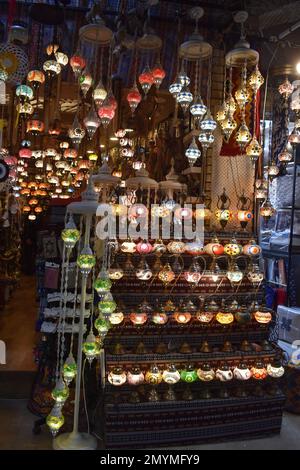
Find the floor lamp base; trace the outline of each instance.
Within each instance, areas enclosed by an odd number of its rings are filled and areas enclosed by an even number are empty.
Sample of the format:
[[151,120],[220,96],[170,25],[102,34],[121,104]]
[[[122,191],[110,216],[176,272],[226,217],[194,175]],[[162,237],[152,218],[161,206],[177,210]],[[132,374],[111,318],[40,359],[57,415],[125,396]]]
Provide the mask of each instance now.
[[56,450],[93,450],[97,449],[97,439],[90,434],[86,433],[70,432],[72,433],[65,433],[61,434],[53,440],[53,448]]

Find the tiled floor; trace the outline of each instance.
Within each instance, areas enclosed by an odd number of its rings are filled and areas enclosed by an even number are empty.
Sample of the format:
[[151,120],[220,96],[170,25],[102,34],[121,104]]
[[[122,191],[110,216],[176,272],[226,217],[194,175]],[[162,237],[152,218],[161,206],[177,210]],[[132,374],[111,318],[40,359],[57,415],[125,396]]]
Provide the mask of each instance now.
[[[31,449],[44,450],[52,448],[52,441],[49,432],[43,425],[41,434],[35,436],[32,432],[33,424],[37,418],[30,413],[26,407],[27,400],[0,400],[0,420],[1,424],[0,431],[0,449],[22,450],[27,449]],[[185,447],[176,447],[176,449],[203,450],[253,450],[257,449],[272,450],[300,450],[300,416],[285,414],[283,421],[282,431],[280,436],[256,440],[194,446],[189,448]]]

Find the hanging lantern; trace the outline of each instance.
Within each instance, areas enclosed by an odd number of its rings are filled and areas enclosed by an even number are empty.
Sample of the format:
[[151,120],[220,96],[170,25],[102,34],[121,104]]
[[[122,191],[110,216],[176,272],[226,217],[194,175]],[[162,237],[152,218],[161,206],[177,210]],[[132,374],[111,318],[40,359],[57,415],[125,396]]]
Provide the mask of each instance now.
[[82,348],[83,352],[90,363],[100,354],[101,345],[97,342],[96,338],[92,332],[90,332],[86,338],[83,344]]
[[224,251],[224,246],[219,242],[218,238],[214,237],[210,243],[204,246],[204,249],[206,253],[212,256],[219,256],[223,255]]
[[224,245],[224,253],[229,256],[231,256],[231,257],[240,255],[242,252],[242,246],[239,244],[237,242],[235,238],[232,238],[230,242]]
[[267,198],[260,208],[260,216],[262,216],[265,222],[268,223],[268,222],[273,215],[275,214],[275,210],[270,201],[269,198]]
[[235,93],[235,99],[240,109],[243,109],[250,99],[250,95],[248,89],[246,88],[239,88]]
[[64,417],[62,414],[61,408],[55,405],[52,409],[50,413],[46,418],[46,423],[50,430],[52,435],[54,436],[58,433],[59,429],[63,426],[64,422]]
[[184,113],[187,111],[190,105],[193,100],[193,96],[191,92],[186,88],[183,88],[178,94],[176,98],[177,101],[180,105]]
[[140,385],[143,383],[145,378],[144,375],[139,366],[133,366],[127,374],[127,382],[131,385]]
[[243,151],[247,145],[251,140],[252,137],[247,125],[246,124],[245,122],[242,122],[237,132],[236,131],[235,139],[241,150]]
[[127,95],[127,100],[129,104],[130,108],[133,114],[140,102],[142,98],[136,86],[136,84],[129,92]]
[[85,130],[81,126],[78,119],[77,115],[76,115],[72,126],[68,131],[68,135],[74,145],[79,145],[84,137],[85,135]]
[[108,380],[111,385],[117,386],[121,386],[126,383],[127,377],[125,371],[120,367],[116,366],[109,372],[108,376]]
[[212,132],[216,129],[217,125],[216,121],[213,118],[209,109],[208,108],[206,115],[200,124],[200,127],[202,131],[207,131]]
[[45,82],[45,76],[43,72],[39,70],[30,70],[27,76],[27,81],[36,89],[42,84]]
[[89,112],[87,116],[83,121],[88,134],[88,136],[91,140],[92,139],[100,124],[100,122],[98,118],[94,109],[94,106],[92,105]]
[[108,319],[103,317],[100,314],[96,320],[95,319],[94,326],[97,331],[100,338],[104,339],[108,332],[111,326],[111,325]]
[[275,162],[271,162],[270,167],[269,165],[267,172],[268,170],[268,176],[271,182],[272,182],[273,178],[274,179],[278,176],[279,172],[280,171],[278,166],[277,166]]
[[270,377],[275,378],[279,378],[283,376],[285,372],[285,370],[280,361],[276,360],[273,361],[273,362],[267,365],[267,372]]
[[110,105],[115,112],[118,106],[117,100],[116,99],[112,92],[113,91],[109,91],[107,98],[108,105]]
[[98,304],[98,307],[101,313],[106,314],[110,314],[114,312],[117,306],[115,301],[114,300],[112,295],[109,291],[105,293],[103,297]]
[[67,358],[63,366],[63,376],[64,380],[67,384],[68,385],[75,377],[77,373],[77,364],[71,352],[70,354]]
[[267,371],[262,362],[257,362],[251,369],[252,378],[258,380],[262,380],[266,378],[268,374],[267,375]]
[[293,156],[291,152],[286,148],[279,154],[278,159],[279,161],[284,164],[287,164],[293,160]]
[[166,73],[160,64],[156,64],[153,68],[152,70],[152,74],[156,88],[159,89],[160,86],[162,82],[166,75]]
[[136,246],[136,251],[140,254],[150,254],[153,250],[153,246],[150,242],[146,241],[141,241],[143,242],[139,242]]
[[185,369],[181,370],[180,377],[181,375],[181,380],[187,383],[192,383],[196,381],[198,377],[197,375],[197,371],[194,369],[193,365],[189,364]]
[[237,124],[233,116],[230,111],[227,111],[226,117],[225,118],[220,124],[223,132],[227,140],[229,140],[230,137],[234,130],[236,129],[237,125]]
[[67,65],[69,60],[67,54],[64,53],[60,51],[56,51],[55,54],[56,61],[63,67]]
[[215,379],[215,373],[214,371],[209,364],[203,364],[197,371],[197,375],[200,380],[205,382],[209,382]]
[[269,324],[272,320],[272,311],[269,309],[261,307],[256,308],[258,309],[254,309],[253,313],[252,313],[255,320],[259,323],[265,325]]
[[185,154],[191,167],[193,166],[201,155],[201,151],[199,149],[195,140],[195,137],[193,137],[192,141],[188,148],[186,149]]
[[47,77],[51,79],[60,74],[61,70],[61,65],[55,60],[48,60],[44,62],[43,66],[43,70],[44,70]]
[[106,104],[106,99],[104,102],[98,110],[98,115],[100,119],[101,123],[104,127],[107,127],[109,125],[111,121],[114,117],[115,113],[114,109],[107,103]]
[[152,86],[154,82],[154,78],[152,72],[149,67],[150,66],[146,66],[142,73],[139,75],[138,79],[141,86],[145,94],[146,95]]
[[243,278],[243,272],[239,269],[238,265],[234,262],[235,263],[231,263],[231,265],[228,270],[226,274],[227,277],[232,284],[239,283]]
[[261,247],[257,244],[255,240],[250,240],[247,244],[243,246],[243,254],[250,256],[258,256],[261,252]]
[[189,86],[191,81],[189,77],[187,75],[183,70],[181,70],[177,77],[178,81],[181,85],[183,87],[187,87]]
[[19,150],[19,157],[23,159],[28,159],[32,157],[32,151],[28,148],[23,148]]
[[172,385],[180,381],[180,373],[174,364],[170,364],[163,372],[162,374],[162,378],[164,382],[170,385]]
[[203,150],[204,150],[210,147],[214,142],[215,138],[212,132],[200,132],[198,139],[202,146]]
[[177,96],[182,89],[183,88],[181,83],[177,78],[174,83],[172,83],[169,87],[169,91],[171,94],[176,100]]
[[264,78],[260,72],[257,66],[256,66],[255,70],[252,72],[248,80],[248,82],[254,93],[256,94],[259,89],[264,83]]
[[227,99],[225,103],[226,105],[226,111],[233,115],[235,112],[237,108],[237,105],[235,100],[231,94]]
[[195,120],[198,121],[200,121],[206,113],[207,112],[207,108],[204,104],[202,99],[201,96],[195,96],[193,103],[190,107],[190,112]]
[[93,92],[93,97],[96,107],[99,108],[103,103],[107,96],[107,92],[105,89],[101,79],[100,79],[96,87]]
[[174,240],[170,242],[169,242],[167,246],[168,252],[176,255],[183,254],[185,250],[185,243],[178,240]]
[[251,211],[240,209],[242,210],[238,210],[237,217],[240,223],[242,228],[246,228],[247,225],[249,221],[251,221],[253,218],[253,214]]
[[199,263],[195,260],[193,260],[193,262],[187,271],[184,272],[184,277],[187,282],[191,284],[197,285],[202,277],[201,270]]
[[77,150],[72,148],[66,148],[64,151],[63,156],[64,154],[64,158],[68,159],[72,159],[73,160],[77,158],[78,154]]
[[162,374],[159,369],[156,365],[152,365],[145,375],[145,382],[153,385],[157,385],[161,383],[162,381]]
[[78,241],[80,237],[80,233],[76,226],[72,217],[70,217],[70,218],[64,229],[61,234],[61,237],[65,244],[68,249],[72,249],[76,244]]
[[221,121],[223,121],[225,119],[227,111],[227,107],[226,102],[223,102],[221,106],[218,110],[216,114],[216,118],[217,122],[221,123]]
[[27,133],[35,136],[40,135],[43,131],[44,133],[44,122],[38,119],[34,119],[27,121],[26,131]]
[[16,96],[18,96],[21,100],[26,101],[30,101],[33,97],[33,89],[26,85],[19,85],[16,89]]
[[283,96],[285,100],[289,100],[288,99],[293,92],[294,91],[294,87],[288,79],[287,76],[285,80],[282,84],[279,85],[278,89],[279,93]]
[[94,256],[90,247],[84,247],[77,259],[77,264],[80,269],[81,273],[85,275],[88,275],[91,270],[95,265],[96,261],[95,256]]
[[69,390],[67,386],[61,378],[56,384],[55,388],[52,391],[51,395],[52,397],[55,401],[57,406],[62,407],[67,399],[69,395]]
[[23,102],[25,103],[18,103],[16,109],[20,116],[20,117],[25,119],[28,118],[29,115],[33,114],[34,110],[33,106],[29,103],[27,102]]
[[82,90],[84,97],[88,94],[87,93],[91,87],[93,82],[93,79],[91,75],[86,71],[84,73],[80,75],[79,80],[79,85],[81,90]]
[[79,55],[79,53],[75,53],[70,59],[70,65],[76,77],[80,75],[82,70],[85,68],[86,62],[84,58]]
[[262,154],[262,148],[254,135],[253,137],[249,144],[246,148],[246,155],[250,158],[253,163],[255,163]]

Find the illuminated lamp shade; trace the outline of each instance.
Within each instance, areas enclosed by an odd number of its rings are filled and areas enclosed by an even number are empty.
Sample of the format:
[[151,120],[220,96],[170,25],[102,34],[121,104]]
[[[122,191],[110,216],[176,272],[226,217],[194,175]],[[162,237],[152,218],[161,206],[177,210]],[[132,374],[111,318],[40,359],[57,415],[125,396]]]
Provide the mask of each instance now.
[[202,131],[213,131],[216,129],[217,125],[216,121],[214,120],[209,109],[208,108],[206,115],[203,119],[200,124],[200,127]]
[[215,139],[215,138],[212,132],[200,132],[198,139],[202,146],[202,147],[204,150],[208,148],[214,143]]
[[246,148],[246,155],[250,158],[253,163],[255,163],[262,154],[262,148],[255,136],[254,136],[247,147]]
[[81,72],[84,68],[86,64],[86,62],[84,58],[78,53],[75,53],[70,59],[70,65],[76,77],[79,76]]
[[148,211],[147,207],[145,205],[141,204],[135,204],[128,208],[128,218],[129,220],[133,220],[139,217],[142,218],[143,218],[147,217]]
[[229,140],[230,137],[237,126],[237,124],[231,112],[229,111],[228,110],[225,118],[220,124],[223,132],[227,140]]
[[28,203],[30,206],[34,206],[38,204],[38,199],[36,198],[33,198],[29,199]]
[[211,367],[209,364],[203,364],[197,371],[197,373],[199,380],[206,382],[210,382],[210,381],[214,380],[215,376],[215,371]]
[[68,222],[63,230],[61,234],[61,237],[67,248],[71,249],[75,246],[78,241],[80,237],[80,233],[76,226],[72,217],[71,216]]
[[191,208],[187,207],[178,207],[180,208],[176,208],[174,214],[174,218],[179,220],[183,219],[185,220],[189,220],[192,218],[193,214],[193,212]]
[[217,322],[223,325],[225,325],[233,323],[234,319],[234,315],[230,312],[225,312],[221,311],[217,313],[215,318]]
[[82,274],[87,275],[95,265],[96,261],[95,256],[94,256],[90,247],[84,247],[77,259],[77,264]]
[[124,272],[122,268],[120,267],[110,267],[108,271],[109,278],[112,280],[119,280],[124,277]]
[[43,70],[44,70],[47,77],[52,78],[58,75],[61,71],[61,65],[55,60],[48,60],[44,62],[43,66]]
[[92,332],[90,332],[86,338],[83,344],[82,349],[86,357],[90,363],[100,354],[100,350],[101,348],[100,344],[96,339],[96,338]]
[[100,315],[99,315],[97,319],[95,320],[94,325],[94,326],[97,331],[101,339],[104,339],[108,332],[111,327],[111,325],[108,319]]
[[265,325],[269,324],[272,320],[272,311],[266,308],[263,308],[263,307],[253,311],[253,316],[256,321],[261,324]]
[[107,93],[106,89],[105,89],[101,79],[100,80],[97,85],[93,92],[93,97],[95,104],[97,108],[101,106],[106,98],[107,97]]
[[250,240],[247,244],[243,246],[243,253],[244,255],[253,256],[258,256],[261,252],[261,247],[257,244],[255,240]]
[[149,242],[144,240],[144,241],[139,242],[136,246],[136,249],[137,253],[142,254],[150,254],[153,250],[153,245]]
[[290,153],[286,147],[280,154],[279,153],[278,159],[281,163],[286,164],[292,161],[293,160],[293,156],[291,152]]
[[81,170],[88,170],[91,166],[91,164],[89,160],[87,159],[81,159],[80,161],[79,159],[78,165],[78,169]]
[[28,159],[32,157],[32,151],[30,149],[26,148],[23,148],[19,150],[19,157],[23,159]]
[[205,245],[204,249],[206,253],[212,256],[220,256],[224,254],[224,246],[221,244],[220,244],[218,239],[217,238],[213,238],[211,242],[209,244]]
[[185,156],[186,156],[191,167],[192,166],[193,166],[201,155],[201,151],[199,149],[195,140],[195,137],[193,137],[192,141],[188,148],[187,148],[185,152]]
[[232,284],[239,283],[243,278],[243,272],[241,271],[236,263],[233,263],[229,268],[226,274],[227,277]]
[[279,378],[283,376],[285,372],[285,370],[284,368],[279,361],[273,361],[273,363],[268,364],[267,367],[267,372],[270,377],[275,378]]
[[161,383],[162,381],[162,374],[159,369],[156,365],[152,365],[145,375],[145,382],[150,384],[153,385],[157,385]]
[[141,86],[145,94],[147,94],[154,82],[154,77],[151,70],[150,70],[149,66],[146,66],[141,74],[139,75],[138,79]]
[[20,116],[20,117],[25,118],[26,118],[30,115],[33,114],[34,110],[33,106],[29,103],[27,102],[21,103],[21,102],[17,105],[16,109]]
[[109,314],[113,313],[116,309],[117,306],[115,301],[112,295],[109,291],[104,294],[103,298],[99,301],[98,306],[99,309],[101,313],[105,314]]
[[113,91],[109,91],[107,98],[108,105],[111,106],[114,111],[116,111],[116,110],[118,106],[117,100],[116,99],[112,92]]
[[116,386],[121,386],[126,383],[127,377],[125,372],[121,367],[115,366],[108,374],[108,380],[111,385]]
[[224,120],[226,116],[227,110],[226,102],[223,102],[222,104],[216,113],[216,121],[219,123]]
[[176,97],[177,102],[179,103],[184,113],[188,110],[189,107],[193,100],[193,96],[191,92],[186,88],[183,88],[178,94]]
[[211,219],[212,215],[212,214],[211,210],[205,207],[201,208],[197,208],[194,213],[195,218],[200,220],[204,220],[207,221]]
[[247,125],[246,124],[245,122],[242,122],[236,133],[235,138],[235,139],[241,150],[244,150],[247,145],[251,140],[252,137]]
[[201,96],[195,96],[193,103],[190,107],[190,112],[195,120],[197,121],[201,120],[206,113],[207,112],[207,108],[204,104],[202,99]]
[[251,369],[252,378],[256,380],[262,380],[266,378],[268,374],[266,369],[262,363],[261,362],[257,362]]
[[133,113],[136,109],[141,101],[142,98],[136,86],[135,87],[131,89],[127,95],[127,100],[129,105],[132,112]]
[[65,141],[61,141],[63,142],[60,142],[59,147],[62,149],[68,149],[70,145],[69,142]]
[[260,208],[260,215],[265,220],[266,224],[269,220],[275,213],[276,212],[269,199],[267,198]]
[[93,82],[93,78],[92,77],[89,73],[85,72],[79,77],[79,84],[80,88],[82,91],[84,96],[88,95],[87,94],[87,93],[91,87]]
[[58,51],[59,47],[59,45],[58,44],[53,42],[54,43],[50,43],[46,48],[46,52],[48,56],[50,56],[54,54]]
[[247,88],[239,88],[235,93],[235,99],[238,104],[239,108],[242,109],[246,104],[249,100],[250,98],[249,90],[248,92]]
[[63,426],[64,422],[64,417],[62,414],[61,408],[56,405],[52,408],[52,409],[50,413],[46,418],[46,423],[49,428],[52,435],[53,436],[54,436],[58,433],[59,429]]
[[77,365],[74,358],[72,354],[70,354],[67,358],[63,366],[63,378],[68,386],[75,377],[77,373]]
[[185,324],[189,323],[192,317],[191,313],[189,312],[180,311],[176,311],[175,313],[174,311],[173,317],[176,322],[180,324]]
[[76,149],[70,148],[66,148],[64,151],[64,156],[65,158],[73,160],[77,158],[78,153]]
[[162,378],[164,382],[170,385],[172,385],[180,381],[180,373],[174,364],[170,364],[163,372],[162,374]]
[[160,86],[162,82],[166,75],[166,73],[160,64],[156,64],[153,68],[152,70],[152,74],[156,88],[159,89]]
[[270,181],[271,181],[277,177],[279,173],[279,168],[276,164],[275,162],[272,162],[270,166],[268,168],[268,174]]
[[78,120],[78,118],[76,114],[72,127],[68,130],[68,135],[74,145],[79,145],[84,137],[85,135],[85,131],[81,126]]
[[112,325],[118,325],[122,323],[125,317],[123,312],[119,310],[117,310],[117,311],[110,314],[109,316],[109,320]]
[[139,366],[133,366],[127,374],[127,382],[131,385],[139,385],[143,383],[145,378],[144,375]]
[[182,85],[178,79],[179,78],[177,78],[174,83],[172,83],[169,87],[169,91],[174,98],[176,99],[177,96],[182,89],[183,88]]
[[54,118],[49,125],[49,129],[48,131],[49,135],[53,135],[56,136],[60,135],[61,131],[61,123],[59,118]]
[[134,325],[139,326],[137,325],[142,325],[146,323],[148,319],[147,313],[145,312],[131,312],[129,316],[130,320]]
[[107,103],[106,105],[105,101],[102,106],[98,109],[98,115],[100,119],[101,123],[104,127],[107,127],[115,116],[115,112],[113,108]]
[[163,308],[162,306],[161,308],[153,313],[151,317],[152,322],[157,325],[163,325],[167,323],[169,318],[168,315]]
[[97,154],[93,152],[94,153],[89,153],[88,156],[89,161],[92,162],[97,162],[98,158],[98,155]]
[[287,100],[294,90],[294,87],[288,79],[287,76],[285,80],[282,84],[280,84],[278,88],[278,92],[283,96],[285,100]]
[[223,227],[225,227],[228,221],[232,219],[232,212],[228,209],[217,209],[215,212],[215,216],[222,226]]
[[185,369],[181,370],[180,377],[181,375],[181,380],[187,383],[192,383],[196,381],[198,379],[197,372],[194,368],[193,365],[189,364]]
[[16,96],[25,101],[27,100],[31,100],[33,97],[33,92],[32,88],[26,85],[19,85],[16,89]]
[[235,100],[232,95],[230,95],[225,102],[226,109],[227,113],[228,111],[233,115],[237,109],[237,105]]
[[36,208],[35,206],[34,212],[37,214],[39,214],[43,212],[43,208],[41,206],[37,206]]
[[28,72],[27,78],[28,82],[36,89],[42,84],[45,82],[45,76],[43,72],[39,70],[32,70]]
[[191,81],[189,77],[187,75],[182,69],[178,75],[177,79],[179,83],[180,83],[182,87],[188,87],[190,85]]
[[32,119],[27,122],[26,130],[28,134],[35,135],[35,136],[41,134],[44,130],[44,122],[39,120],[40,119]]
[[251,74],[248,80],[249,85],[255,94],[256,93],[259,89],[264,83],[264,78],[258,68],[257,66],[256,68]]
[[69,60],[67,54],[64,53],[60,51],[56,51],[55,54],[56,61],[63,67],[67,65]]
[[185,244],[185,252],[190,255],[193,256],[198,256],[204,254],[204,247],[202,243],[202,242],[195,240],[197,241],[191,242],[189,242]]
[[242,246],[238,244],[235,238],[231,238],[233,239],[229,242],[231,243],[226,243],[226,245],[224,245],[224,251],[225,255],[232,256],[237,256],[241,254],[242,252]]
[[159,280],[163,282],[164,284],[168,284],[174,280],[175,279],[175,275],[168,262],[163,268],[160,272],[159,270],[158,276]]
[[170,242],[169,242],[167,246],[168,252],[172,254],[176,254],[178,255],[184,253],[186,245],[184,242],[174,240]]
[[251,211],[247,210],[238,210],[237,217],[239,221],[242,228],[246,228],[247,225],[249,221],[251,221],[253,218],[253,214]]
[[32,221],[35,221],[36,219],[36,215],[34,213],[30,213],[28,216],[28,219]]
[[23,208],[23,212],[25,213],[29,213],[31,210],[30,206],[26,205],[24,205]]
[[88,136],[91,140],[92,139],[100,124],[100,120],[98,118],[94,109],[94,106],[92,105],[88,114],[84,120],[84,124],[88,134]]
[[69,391],[68,387],[65,383],[62,378],[60,379],[59,379],[51,393],[52,398],[54,399],[57,405],[58,406],[62,407],[69,395]]

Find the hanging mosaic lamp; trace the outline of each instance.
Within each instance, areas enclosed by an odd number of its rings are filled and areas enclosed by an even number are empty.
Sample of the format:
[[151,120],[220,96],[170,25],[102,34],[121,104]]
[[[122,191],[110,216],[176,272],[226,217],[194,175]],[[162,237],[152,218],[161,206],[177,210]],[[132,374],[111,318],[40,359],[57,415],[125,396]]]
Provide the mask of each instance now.
[[214,143],[215,139],[214,134],[211,132],[200,132],[198,139],[204,151],[205,150],[207,149]]
[[227,107],[226,102],[223,102],[219,109],[218,110],[216,114],[216,119],[218,123],[220,123],[225,119],[227,111]]
[[46,418],[46,423],[49,428],[51,432],[52,436],[56,436],[56,435],[61,427],[63,426],[64,422],[64,417],[62,414],[61,407],[59,407],[55,405],[52,409],[50,413]]
[[286,148],[279,154],[278,159],[282,164],[286,164],[290,163],[293,159],[293,154],[287,149],[289,148]]
[[264,83],[264,78],[258,68],[258,66],[256,66],[255,70],[252,72],[248,80],[249,85],[255,94],[257,93],[257,92]]
[[169,86],[169,91],[176,100],[177,96],[182,89],[183,87],[177,76],[175,81]]
[[98,277],[95,279],[94,284],[93,286],[96,291],[98,295],[100,295],[104,294],[110,290],[112,286],[112,284],[111,280],[110,280],[107,272],[103,270],[102,269],[99,273]]
[[187,75],[183,70],[181,70],[177,77],[178,81],[181,85],[183,87],[188,87],[190,85],[191,81],[190,79]]
[[101,78],[98,83],[93,92],[93,97],[96,107],[99,108],[103,103],[107,96],[107,92],[103,84]]
[[63,378],[67,385],[74,379],[77,373],[77,365],[72,353],[70,353],[70,354],[67,358],[63,366]]
[[88,134],[89,139],[92,139],[100,124],[100,122],[99,118],[98,118],[93,105],[92,105],[88,114],[84,119],[83,122]]
[[111,326],[110,321],[103,316],[99,315],[95,321],[94,324],[94,326],[98,333],[100,338],[103,339],[104,339],[108,332]]
[[250,99],[250,95],[248,89],[246,88],[239,88],[235,93],[235,99],[240,109],[243,109]]
[[23,101],[30,101],[33,97],[33,92],[32,88],[27,85],[19,85],[16,89],[16,96],[17,96]]
[[75,224],[72,216],[70,216],[69,220],[62,232],[61,237],[65,244],[68,249],[72,249],[76,244],[78,241],[80,237],[80,233]]
[[51,79],[60,74],[61,70],[61,65],[55,60],[46,60],[43,65],[43,69],[47,77]]
[[126,373],[123,369],[122,367],[116,366],[110,371],[107,378],[109,383],[114,386],[121,386],[126,383],[127,377]]
[[193,96],[191,92],[186,88],[184,87],[178,94],[176,97],[177,102],[179,103],[184,113],[187,111],[190,105],[193,100]]
[[192,104],[190,107],[190,112],[193,117],[197,122],[201,120],[206,113],[207,112],[207,108],[204,104],[202,99],[201,96],[196,95]]
[[253,163],[255,163],[262,154],[262,148],[257,139],[254,135],[253,137],[249,144],[246,148],[246,155],[250,158]]
[[278,175],[280,170],[279,168],[274,161],[272,161],[267,170],[269,179],[272,182]]
[[96,260],[90,247],[84,247],[81,252],[77,259],[77,264],[80,269],[81,273],[85,275],[88,275],[94,266],[95,266]]
[[112,106],[108,103],[107,98],[106,98],[103,103],[99,108],[98,111],[98,115],[100,119],[101,123],[104,127],[108,127],[108,126],[114,117],[115,116],[115,112]]
[[251,140],[252,137],[247,125],[246,125],[245,121],[243,122],[242,122],[235,135],[235,139],[241,150],[242,151],[244,150],[247,145]]
[[202,131],[205,131],[212,132],[216,129],[217,125],[216,121],[213,118],[209,109],[208,109],[206,114],[202,121],[201,120],[200,127]]
[[56,61],[63,67],[67,65],[69,60],[68,55],[64,53],[61,51],[56,51],[55,54]]
[[162,67],[159,63],[155,65],[152,70],[152,74],[154,81],[154,83],[157,89],[160,87],[162,82],[166,75],[166,73]]
[[233,115],[237,109],[237,105],[235,100],[233,96],[230,94],[228,98],[226,99],[225,103],[226,107],[226,111]]
[[77,115],[76,115],[72,126],[68,131],[68,135],[74,145],[79,145],[84,137],[85,136],[85,132],[84,128],[80,125]]
[[101,313],[105,314],[109,314],[113,313],[116,309],[117,306],[115,301],[114,300],[112,295],[109,291],[105,293],[103,298],[99,301],[98,306],[99,309]]
[[139,75],[138,79],[141,86],[145,94],[146,96],[154,82],[154,78],[152,72],[149,67],[148,64],[144,69],[142,73]]
[[56,384],[55,388],[52,391],[51,395],[52,397],[55,401],[57,406],[62,407],[67,399],[69,395],[69,391],[68,387],[65,383],[61,377]]
[[72,69],[75,76],[75,77],[79,77],[79,76],[86,65],[86,61],[85,60],[79,53],[80,52],[76,52],[70,59],[70,65]]
[[270,201],[269,198],[267,198],[260,208],[260,216],[265,220],[266,224],[275,213],[275,210]]
[[87,94],[93,83],[93,79],[90,73],[86,70],[80,75],[79,79],[79,83],[80,89],[81,89],[84,96],[85,98]]
[[287,76],[283,83],[279,85],[278,90],[281,96],[282,95],[286,101],[288,99],[293,92],[294,91],[294,87],[288,79]]
[[188,148],[186,149],[185,154],[191,167],[193,166],[201,155],[201,151],[199,149],[194,136],[192,140],[192,141]]
[[100,354],[100,348],[101,350],[100,344],[96,339],[96,338],[92,332],[90,332],[86,338],[83,344],[82,348],[83,352],[90,363]]
[[30,83],[34,89],[38,89],[40,85],[44,83],[45,81],[45,76],[43,72],[39,70],[32,70],[28,72],[27,79],[28,83]]
[[224,134],[227,140],[229,140],[234,130],[236,129],[237,125],[237,124],[231,112],[229,111],[228,110],[226,116],[224,120],[220,122],[221,127]]
[[226,274],[227,277],[232,284],[238,283],[243,279],[244,275],[242,271],[239,268],[236,262],[233,263],[232,262]]

